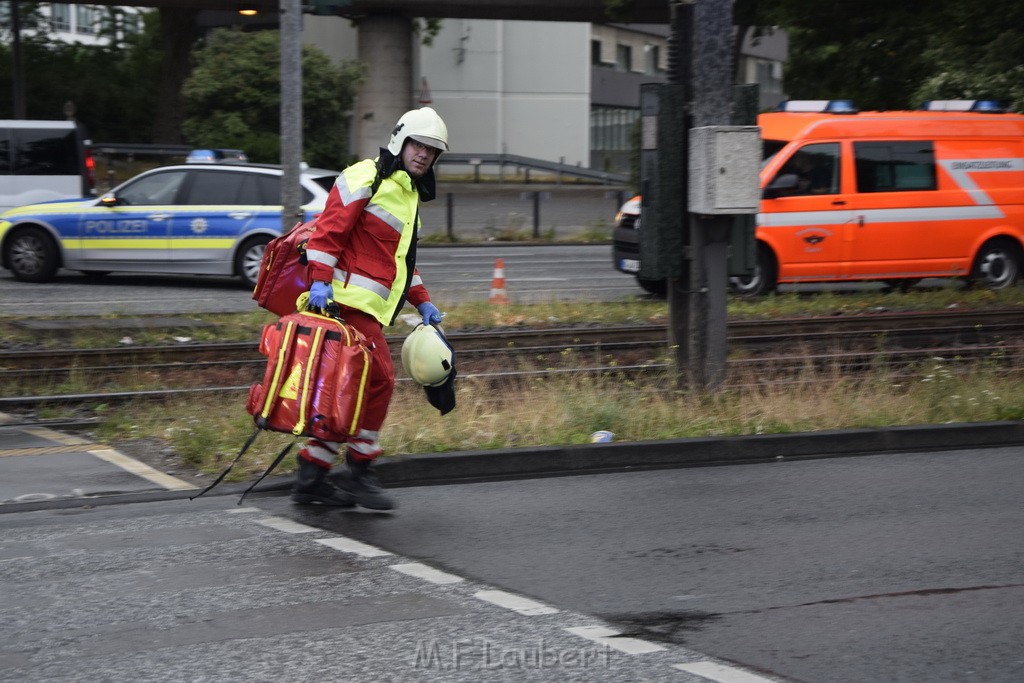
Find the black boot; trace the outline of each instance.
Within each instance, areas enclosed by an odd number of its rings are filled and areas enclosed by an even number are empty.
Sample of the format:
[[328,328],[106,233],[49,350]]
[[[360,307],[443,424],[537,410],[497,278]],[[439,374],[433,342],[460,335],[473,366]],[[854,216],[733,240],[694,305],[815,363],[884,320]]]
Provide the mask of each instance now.
[[334,485],[327,477],[329,470],[305,458],[300,455],[297,459],[299,465],[291,498],[293,502],[303,504],[320,504],[338,507],[354,507],[355,503],[354,496]]
[[369,509],[378,510],[388,510],[393,509],[398,506],[393,499],[385,494],[373,469],[371,460],[357,460],[353,458],[350,452],[346,451],[346,463],[348,467],[348,473],[339,480],[339,487],[350,495],[356,504]]

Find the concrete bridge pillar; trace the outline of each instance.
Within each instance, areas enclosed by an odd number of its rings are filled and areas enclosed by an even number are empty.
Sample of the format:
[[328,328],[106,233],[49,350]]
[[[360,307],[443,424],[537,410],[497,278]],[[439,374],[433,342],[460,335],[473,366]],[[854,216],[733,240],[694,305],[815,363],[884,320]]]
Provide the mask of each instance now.
[[356,100],[354,116],[354,151],[360,159],[376,157],[380,147],[386,146],[395,124],[401,116],[412,107],[412,64],[413,32],[411,18],[398,16],[370,15],[360,19],[358,27],[358,58],[366,67],[365,79]]

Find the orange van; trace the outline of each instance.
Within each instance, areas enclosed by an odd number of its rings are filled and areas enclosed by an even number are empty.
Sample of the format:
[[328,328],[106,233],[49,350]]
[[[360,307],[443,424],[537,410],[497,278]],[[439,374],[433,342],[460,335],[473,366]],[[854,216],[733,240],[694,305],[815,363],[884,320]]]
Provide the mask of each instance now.
[[[1020,276],[1024,257],[1024,115],[1001,113],[996,105],[973,101],[933,101],[920,111],[857,112],[843,101],[784,102],[784,110],[758,115],[765,152],[761,173],[762,201],[757,220],[757,266],[752,276],[732,279],[733,290],[750,295],[771,291],[779,283],[879,280],[893,286],[910,285],[923,278],[963,277],[996,290],[1013,285]],[[629,267],[628,236],[616,228],[616,268]]]

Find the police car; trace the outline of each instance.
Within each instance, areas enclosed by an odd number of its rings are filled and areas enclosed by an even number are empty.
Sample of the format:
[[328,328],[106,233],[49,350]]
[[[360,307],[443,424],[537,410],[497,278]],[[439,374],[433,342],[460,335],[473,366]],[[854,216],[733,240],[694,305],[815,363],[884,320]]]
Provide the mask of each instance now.
[[[90,275],[124,272],[222,275],[235,275],[251,286],[255,284],[266,243],[281,233],[282,207],[280,202],[282,170],[279,166],[218,161],[164,166],[142,173],[100,197],[49,202],[18,207],[0,214],[0,265],[22,281],[43,283],[53,278],[59,268],[78,270]],[[295,220],[308,220],[322,210],[339,171],[303,167],[300,174],[302,215]]]

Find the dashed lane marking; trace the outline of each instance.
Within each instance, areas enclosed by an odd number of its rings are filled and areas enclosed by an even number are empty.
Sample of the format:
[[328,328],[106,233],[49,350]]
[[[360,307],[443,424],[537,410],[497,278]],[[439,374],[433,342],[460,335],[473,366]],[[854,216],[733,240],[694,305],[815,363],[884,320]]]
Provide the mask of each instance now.
[[533,616],[558,613],[558,609],[530,599],[514,594],[499,590],[484,590],[473,594],[476,598],[511,610],[526,616]]
[[461,582],[465,579],[462,577],[441,571],[420,563],[407,563],[401,564],[390,565],[390,568],[396,571],[428,581],[435,584],[449,584]]
[[298,523],[286,518],[278,517],[269,517],[255,521],[261,525],[287,533],[296,534],[317,532],[321,530],[307,525]]
[[665,650],[664,646],[631,637],[619,637],[619,633],[602,626],[569,627],[565,630],[573,634],[627,654],[641,654]]
[[697,675],[709,680],[719,683],[773,683],[772,679],[767,678],[744,671],[737,668],[708,661],[699,661],[683,664],[677,664],[671,665],[676,669]]
[[334,538],[316,539],[317,542],[339,551],[353,554],[364,557],[380,557],[393,555],[392,553],[374,546],[362,543],[346,537],[332,537]]

